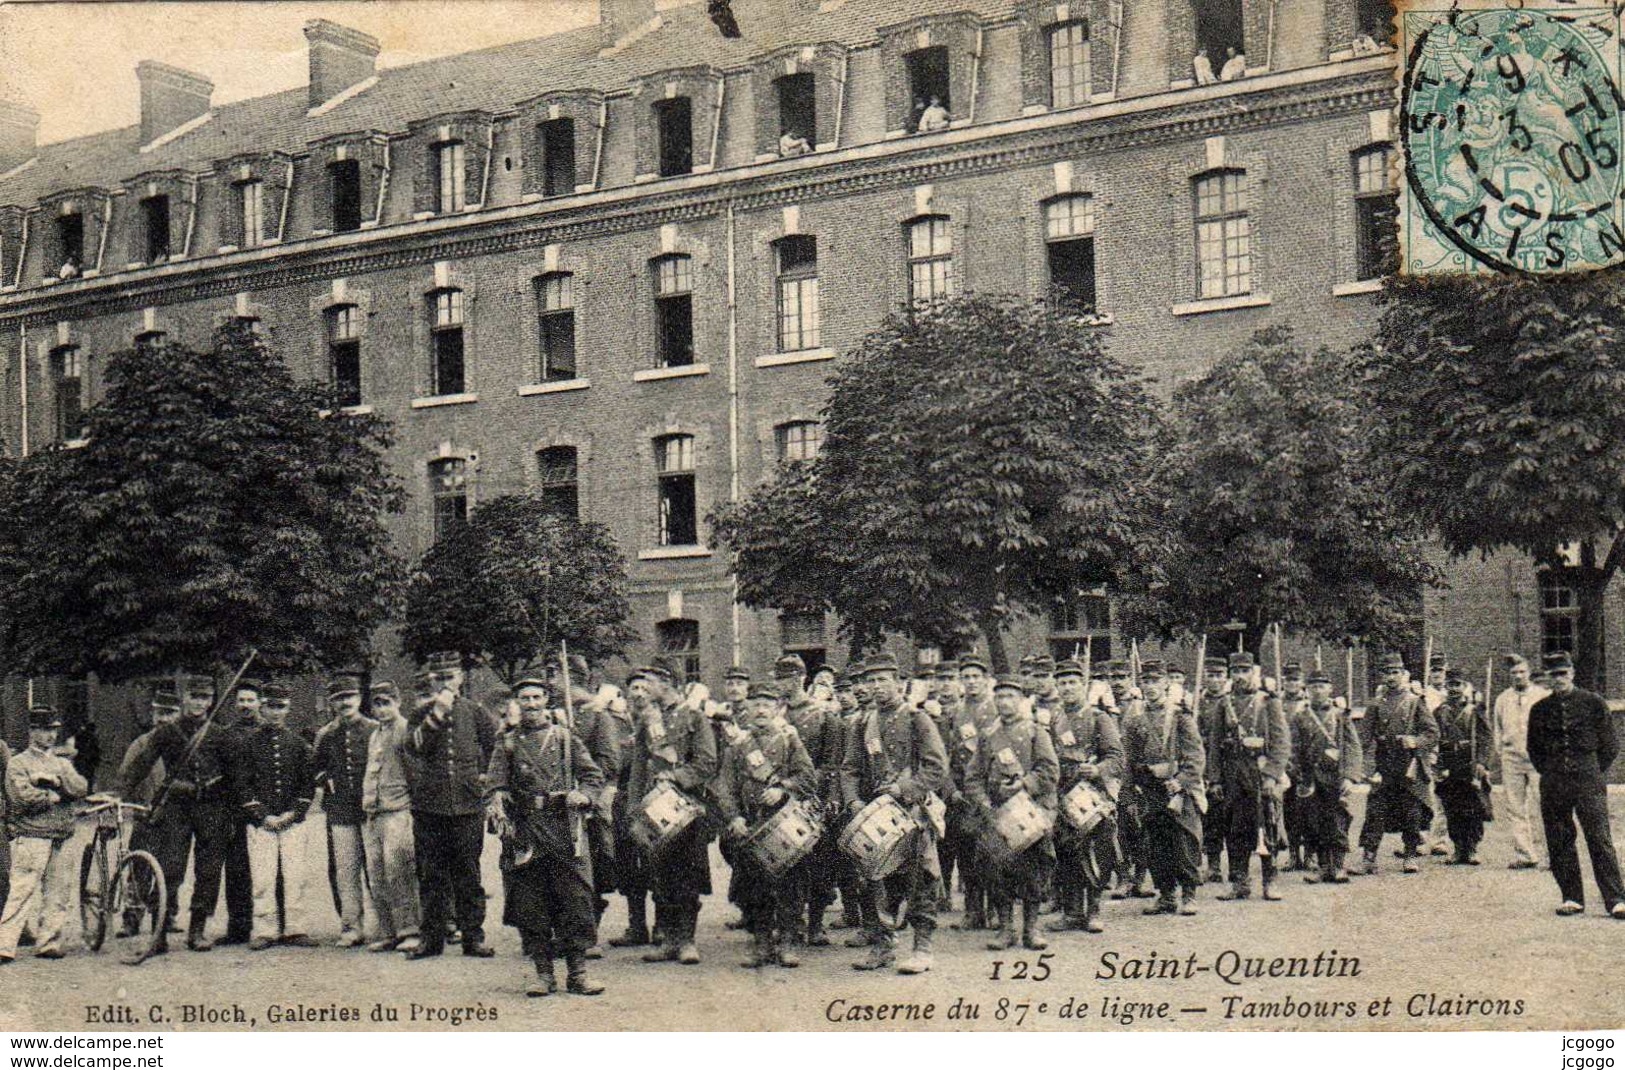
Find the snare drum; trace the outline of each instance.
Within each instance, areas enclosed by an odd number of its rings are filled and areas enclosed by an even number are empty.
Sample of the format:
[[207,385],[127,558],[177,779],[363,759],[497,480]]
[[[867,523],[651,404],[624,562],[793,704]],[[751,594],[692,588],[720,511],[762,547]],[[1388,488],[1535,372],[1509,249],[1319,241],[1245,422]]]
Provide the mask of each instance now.
[[918,824],[898,802],[889,795],[881,795],[862,808],[852,819],[840,835],[838,846],[853,862],[862,877],[870,881],[879,881],[896,871],[910,855],[919,829]]
[[983,846],[996,861],[1008,860],[1038,843],[1053,828],[1053,818],[1050,813],[1037,805],[1024,789],[1012,796],[994,811],[988,832],[983,837]]
[[703,815],[704,807],[670,783],[664,782],[658,784],[645,795],[638,807],[631,830],[635,840],[651,855],[657,854],[672,843],[680,834]]
[[744,841],[744,848],[758,864],[772,877],[778,878],[811,853],[824,834],[824,825],[813,806],[803,801],[794,801],[782,807],[763,821]]
[[1115,812],[1115,805],[1108,795],[1094,784],[1086,780],[1081,780],[1062,797],[1060,810],[1063,820],[1080,834],[1087,835]]

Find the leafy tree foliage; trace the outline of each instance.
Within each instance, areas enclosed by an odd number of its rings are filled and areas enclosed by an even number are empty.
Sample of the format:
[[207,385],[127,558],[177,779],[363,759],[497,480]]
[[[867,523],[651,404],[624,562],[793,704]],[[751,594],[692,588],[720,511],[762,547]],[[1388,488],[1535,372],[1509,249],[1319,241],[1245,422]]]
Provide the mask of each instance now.
[[1362,638],[1386,645],[1411,640],[1419,629],[1422,589],[1439,578],[1425,556],[1422,528],[1401,512],[1388,489],[1382,455],[1373,450],[1359,386],[1345,356],[1328,350],[1304,351],[1289,330],[1277,327],[1259,331],[1244,347],[1174,393],[1178,435],[1155,482],[1167,494],[1165,512],[1179,543],[1167,562],[1168,581],[1144,600],[1126,602],[1123,625],[1167,635],[1190,634],[1239,618],[1253,650],[1272,621],[1329,640]]
[[408,592],[403,647],[420,660],[438,650],[456,650],[469,660],[485,660],[507,681],[529,663],[558,655],[560,640],[567,641],[572,651],[593,659],[613,655],[638,636],[628,623],[630,614],[624,556],[606,527],[559,516],[540,498],[528,495],[503,495],[483,504],[425,553]]
[[1510,275],[1392,280],[1377,338],[1359,357],[1370,404],[1376,413],[1374,447],[1393,463],[1392,495],[1456,556],[1506,549],[1530,555],[1539,565],[1561,565],[1561,545],[1578,543],[1580,564],[1565,574],[1578,593],[1577,676],[1583,684],[1600,684],[1603,593],[1625,559],[1625,287],[1612,272],[1532,279]]
[[362,415],[322,416],[334,401],[325,385],[298,382],[257,336],[238,326],[223,330],[206,353],[176,345],[136,348],[109,357],[106,398],[88,413],[88,444],[76,449],[51,448],[21,461],[0,516],[0,558],[17,562],[12,607],[15,667],[27,673],[95,674],[104,681],[232,665],[258,647],[264,668],[297,672],[365,660],[373,631],[393,615],[406,573],[391,544],[384,517],[403,508],[403,494],[385,465],[391,430],[384,419]]
[[1144,483],[1159,426],[1159,409],[1135,374],[1107,354],[1100,329],[1047,305],[1004,296],[972,295],[894,313],[841,363],[831,380],[823,447],[815,460],[788,468],[748,499],[711,516],[716,541],[735,553],[742,600],[751,606],[834,610],[855,647],[874,644],[888,631],[954,648],[982,634],[999,669],[1007,664],[1001,629],[1014,614],[1046,612],[1057,601],[1099,585],[1128,590],[1155,576],[1159,538]]

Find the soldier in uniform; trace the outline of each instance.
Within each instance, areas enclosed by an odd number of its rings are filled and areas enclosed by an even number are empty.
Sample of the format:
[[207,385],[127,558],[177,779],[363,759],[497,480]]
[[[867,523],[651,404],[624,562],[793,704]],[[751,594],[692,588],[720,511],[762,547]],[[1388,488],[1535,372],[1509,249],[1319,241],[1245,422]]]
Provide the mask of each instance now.
[[1308,702],[1296,712],[1291,723],[1296,776],[1293,794],[1298,798],[1302,839],[1306,850],[1318,857],[1318,874],[1312,870],[1304,874],[1304,882],[1348,883],[1346,866],[1351,818],[1349,800],[1355,783],[1363,778],[1363,758],[1360,737],[1346,709],[1333,702],[1330,677],[1318,668],[1308,675]]
[[1367,714],[1375,766],[1359,841],[1363,856],[1362,874],[1374,875],[1378,871],[1377,852],[1386,833],[1399,832],[1403,841],[1404,873],[1418,873],[1417,855],[1431,816],[1428,800],[1433,755],[1438,741],[1438,724],[1412,686],[1401,655],[1392,652],[1382,659],[1383,687]]
[[[227,913],[227,932],[216,944],[224,946],[250,943],[254,918],[254,893],[249,854],[249,822],[245,814],[238,814],[237,824],[227,852],[224,868],[224,890]],[[264,687],[259,681],[245,678],[239,681],[234,697],[235,715],[225,726],[240,732],[245,747],[248,738],[260,723]]]
[[1057,691],[1056,671],[1057,666],[1054,658],[1047,654],[1037,654],[1030,659],[1028,674],[1034,716],[1042,726],[1048,729],[1053,716],[1061,708],[1061,701]]
[[994,918],[990,911],[988,890],[982,879],[979,840],[981,817],[965,794],[969,766],[978,750],[982,729],[997,720],[987,663],[979,655],[971,654],[960,659],[960,678],[964,696],[963,707],[953,726],[952,737],[942,736],[949,758],[949,779],[944,789],[949,797],[946,838],[953,842],[952,854],[958,864],[964,899],[964,914],[957,927],[965,932],[987,929]]
[[[708,712],[719,757],[719,777],[722,759],[735,738],[742,732],[748,715],[746,707],[750,685],[750,673],[740,666],[733,666],[725,673],[723,683],[723,702],[712,705]],[[739,897],[739,875],[735,860],[735,843],[730,837],[722,836],[719,841],[719,850],[730,871],[727,899],[741,909],[740,918],[728,920],[724,926],[730,930],[750,929],[750,921]],[[716,797],[718,785],[714,778],[708,789],[709,798],[708,815],[721,822],[721,807]]]
[[314,779],[322,793],[341,924],[337,946],[349,949],[363,944],[365,852],[361,829],[365,818],[362,801],[370,738],[376,726],[362,706],[359,674],[343,673],[333,676],[327,687],[328,707],[336,716],[318,731],[314,744]]
[[[964,690],[959,678],[959,665],[956,659],[942,659],[933,670],[933,699],[927,708],[950,756],[950,784],[944,788],[945,801],[952,810],[952,797],[955,789],[952,779],[953,751],[960,721],[965,717]],[[938,855],[943,885],[943,894],[938,911],[951,911],[953,907],[952,889],[956,870],[956,843],[952,836],[945,834],[938,843]]]
[[[1023,712],[1022,682],[1015,676],[1001,676],[993,692],[999,719],[985,729],[966,778],[966,794],[991,826],[996,809],[1022,791],[1041,808],[1054,815],[1059,766],[1048,730]],[[991,951],[1015,947],[1014,908],[1018,900],[1022,907],[1022,946],[1040,951],[1048,944],[1039,934],[1038,919],[1055,852],[1049,835],[1010,858],[988,855],[982,878],[990,888],[999,923],[999,934],[986,945]]]
[[1229,657],[1230,694],[1220,700],[1219,751],[1221,764],[1212,780],[1221,785],[1230,809],[1226,841],[1232,889],[1215,897],[1222,901],[1244,900],[1251,896],[1250,864],[1253,853],[1259,853],[1263,900],[1275,901],[1281,898],[1274,885],[1279,814],[1286,781],[1286,767],[1291,754],[1290,732],[1281,703],[1253,687],[1254,659],[1244,650]]
[[1206,749],[1206,766],[1211,772],[1207,790],[1208,809],[1204,817],[1203,847],[1205,859],[1203,879],[1205,883],[1221,883],[1226,875],[1223,857],[1229,828],[1230,810],[1223,783],[1217,779],[1222,763],[1219,747],[1223,738],[1224,702],[1229,689],[1226,658],[1209,656],[1202,667],[1202,701],[1198,724]]
[[75,866],[67,845],[75,830],[72,801],[86,796],[89,783],[55,750],[63,720],[53,707],[37,706],[29,710],[29,746],[7,762],[3,789],[15,843],[11,870],[14,887],[8,912],[0,923],[0,966],[14,960],[24,925],[37,919],[35,957],[50,960],[64,957],[60,942],[73,894]]
[[415,839],[411,807],[411,785],[417,770],[408,752],[411,728],[402,711],[399,688],[391,681],[373,682],[370,697],[371,714],[378,726],[370,735],[362,790],[363,842],[369,890],[379,933],[367,950],[378,953],[394,950],[409,953],[421,945]]
[[[569,655],[572,711],[572,729],[586,746],[604,781],[592,794],[593,807],[586,817],[587,837],[591,848],[595,921],[600,922],[608,906],[607,895],[616,888],[613,830],[613,806],[616,792],[615,785],[623,760],[618,740],[619,733],[610,709],[613,696],[602,696],[590,688],[594,676],[586,659],[578,655]],[[556,697],[555,708],[563,708],[565,681],[556,659],[548,662],[546,676],[550,693]],[[603,951],[595,945],[586,952],[589,959],[601,959]]]
[[1454,848],[1453,865],[1480,865],[1476,851],[1483,837],[1489,791],[1487,768],[1493,744],[1492,732],[1482,704],[1473,700],[1469,683],[1459,670],[1453,667],[1445,671],[1445,700],[1434,711],[1439,730],[1439,753],[1436,795],[1446,815],[1449,839]]
[[[666,658],[658,658],[635,677],[631,685],[636,728],[629,785],[630,805],[636,807],[659,782],[668,782],[697,801],[715,774],[717,761],[715,735],[700,710],[679,703],[676,688],[678,673]],[[707,822],[695,821],[650,861],[650,880],[656,905],[656,922],[664,940],[642,958],[647,962],[678,961],[689,966],[701,961],[694,939],[702,896],[711,893]]]
[[492,751],[486,778],[485,810],[503,842],[501,863],[506,885],[503,921],[520,931],[522,953],[533,962],[536,977],[527,987],[527,996],[544,997],[557,992],[554,960],[562,954],[567,968],[566,991],[588,997],[602,993],[603,987],[587,979],[586,952],[597,942],[590,849],[583,824],[605,782],[583,739],[567,726],[565,710],[549,707],[549,684],[543,673],[522,675],[513,685],[521,722],[504,732]]
[[[854,930],[843,942],[848,947],[868,946],[868,937],[863,925],[859,904],[861,892],[857,871],[848,857],[837,848],[834,855],[835,878],[841,903],[841,920],[833,927]],[[836,678],[835,693],[840,708],[842,751],[843,757],[856,723],[861,723],[862,717],[854,671],[849,667]],[[827,821],[825,836],[838,844],[840,834],[847,820],[846,801],[838,777],[834,791],[836,808]]]
[[[1424,835],[1422,852],[1440,857],[1450,854],[1447,817],[1436,791],[1440,785],[1436,778],[1428,782],[1427,804],[1432,815],[1430,824]],[[1437,653],[1430,656],[1422,688],[1423,704],[1438,720],[1440,707],[1447,697],[1447,675],[1450,666],[1448,655]]]
[[413,718],[409,749],[421,766],[412,794],[414,829],[422,912],[421,945],[406,957],[415,960],[443,955],[449,911],[455,905],[456,924],[462,935],[462,954],[483,959],[494,954],[484,941],[485,894],[481,883],[480,860],[484,844],[483,776],[489,764],[495,741],[495,728],[486,711],[460,693],[463,677],[461,658],[456,652],[432,655],[426,665],[430,695],[421,697]]
[[792,969],[801,963],[794,950],[794,937],[802,932],[803,907],[808,895],[803,886],[810,857],[779,878],[770,874],[742,844],[747,834],[792,800],[817,799],[818,779],[814,762],[797,729],[776,715],[782,691],[762,684],[750,687],[741,731],[721,758],[717,797],[734,849],[737,895],[750,920],[751,952],[741,966],[753,969],[772,964]]
[[1594,875],[1606,908],[1614,918],[1625,920],[1625,888],[1611,834],[1607,794],[1607,775],[1619,749],[1608,705],[1599,695],[1573,686],[1573,664],[1567,653],[1557,652],[1545,657],[1550,693],[1531,708],[1527,740],[1529,757],[1540,776],[1540,806],[1552,871],[1563,899],[1556,913],[1564,917],[1584,912],[1584,889],[1577,851],[1576,819],[1584,833]]
[[[1119,799],[1124,771],[1124,753],[1116,721],[1107,711],[1087,702],[1087,672],[1080,662],[1070,659],[1059,664],[1056,674],[1057,694],[1061,704],[1050,726],[1059,765],[1058,797],[1062,799],[1080,782],[1088,782],[1113,803]],[[1105,930],[1099,918],[1101,900],[1115,866],[1117,832],[1115,820],[1109,816],[1084,835],[1063,821],[1057,823],[1055,834],[1057,862],[1055,876],[1056,892],[1064,917],[1051,925],[1051,931],[1081,930],[1097,934]]]
[[1141,913],[1194,915],[1205,794],[1203,780],[1205,752],[1195,716],[1187,709],[1170,705],[1166,699],[1166,677],[1160,661],[1143,661],[1140,674],[1144,700],[1123,717],[1123,744],[1137,797],[1147,859],[1159,894],[1157,902],[1146,907]]
[[[1149,898],[1154,894],[1146,888],[1147,881],[1152,877],[1144,831],[1147,800],[1142,793],[1136,792],[1119,804],[1119,875],[1121,884],[1109,894],[1112,899]],[[1133,683],[1129,663],[1122,659],[1110,659],[1102,667],[1119,717],[1119,732],[1127,747],[1127,728],[1129,717],[1138,712],[1142,701],[1133,697]]]
[[[160,736],[156,730],[159,725],[175,721],[180,715],[180,697],[172,681],[163,681],[154,686],[147,714],[139,721],[146,730],[127,747],[118,775],[119,789],[126,800],[147,804],[154,800],[166,774],[156,747]],[[163,863],[163,824],[146,815],[137,822],[130,835],[129,851],[146,850]],[[134,936],[139,930],[143,916],[142,903],[149,901],[151,887],[140,887],[125,910],[119,935],[120,939]],[[161,935],[154,953],[167,953],[167,933]],[[131,771],[139,767],[148,769],[143,777],[131,777]],[[170,898],[172,910],[176,896],[172,891]],[[166,885],[170,876],[166,871]]]
[[884,881],[868,883],[861,901],[871,952],[865,961],[853,964],[857,970],[887,969],[895,962],[894,934],[882,917],[882,896],[887,913],[898,914],[906,902],[906,919],[914,934],[913,954],[898,967],[900,973],[913,974],[929,971],[938,898],[938,861],[935,849],[936,830],[925,812],[929,799],[944,788],[948,775],[947,755],[936,729],[924,709],[904,705],[896,658],[882,653],[865,663],[865,673],[875,708],[849,736],[841,775],[842,793],[851,815],[881,795],[888,795],[913,813],[920,824],[914,856]]
[[[1303,871],[1311,868],[1305,857],[1305,845],[1302,833],[1304,799],[1296,791],[1288,790],[1282,800],[1282,806],[1288,853],[1288,860],[1282,871]],[[1308,704],[1304,669],[1299,662],[1289,661],[1281,669],[1279,702],[1286,720],[1290,740],[1292,726],[1297,716]],[[1296,752],[1289,748],[1286,772],[1288,782],[1293,785],[1300,783],[1300,775],[1295,766]]]
[[[775,662],[774,674],[786,722],[796,730],[814,766],[816,782],[810,794],[823,814],[838,808],[839,778],[845,750],[845,730],[836,707],[813,699],[805,690],[805,666],[798,655],[786,653]],[[802,870],[796,891],[805,896],[805,928],[800,925],[791,930],[791,939],[817,948],[831,945],[824,928],[824,913],[835,902],[834,859],[838,852],[834,838],[823,837],[806,860],[797,868]]]
[[[609,944],[614,947],[647,946],[651,941],[648,913],[649,878],[647,857],[632,831],[639,798],[631,795],[630,786],[637,729],[630,703],[622,699],[617,706],[611,704],[609,710],[621,761],[611,812],[613,827],[616,888],[626,900],[629,924],[622,935],[610,938]],[[635,674],[627,683],[629,695],[635,690]]]
[[[263,950],[279,943],[305,947],[318,946],[309,935],[309,879],[313,827],[306,819],[311,806],[315,779],[312,750],[303,738],[286,726],[286,709],[259,705],[256,688],[257,723],[251,728],[240,728],[245,759],[241,780],[242,810],[248,822],[247,835],[252,884],[253,916],[250,950]],[[279,925],[277,888],[282,886],[283,914]]]

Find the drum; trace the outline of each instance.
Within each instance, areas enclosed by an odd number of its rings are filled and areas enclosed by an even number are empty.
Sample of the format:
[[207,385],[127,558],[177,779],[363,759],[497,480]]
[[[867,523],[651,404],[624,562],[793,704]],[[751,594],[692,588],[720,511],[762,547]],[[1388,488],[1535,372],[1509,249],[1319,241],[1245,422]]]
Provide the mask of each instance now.
[[636,812],[631,830],[635,840],[651,855],[657,854],[704,814],[704,807],[671,784],[664,782],[658,784],[644,796]]
[[1063,820],[1080,834],[1087,835],[1115,812],[1115,804],[1106,793],[1090,781],[1081,780],[1062,797],[1060,809]]
[[897,801],[888,795],[882,795],[867,804],[850,821],[838,840],[838,847],[851,859],[862,877],[870,881],[879,881],[897,870],[910,855],[918,830],[918,824]]
[[1012,796],[995,810],[988,832],[982,839],[983,847],[996,862],[1010,859],[1038,843],[1053,828],[1053,816],[1037,805],[1024,789]]
[[824,834],[824,825],[814,806],[804,801],[793,801],[782,807],[763,821],[744,841],[744,848],[771,877],[778,878],[811,853]]

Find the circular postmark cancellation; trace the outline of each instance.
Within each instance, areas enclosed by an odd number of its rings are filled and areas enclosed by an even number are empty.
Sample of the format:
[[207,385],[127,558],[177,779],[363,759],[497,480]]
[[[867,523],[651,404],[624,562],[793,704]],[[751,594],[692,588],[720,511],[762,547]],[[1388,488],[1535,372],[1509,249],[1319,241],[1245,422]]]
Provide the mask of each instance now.
[[1593,269],[1625,262],[1625,232],[1621,226],[1622,173],[1625,169],[1625,102],[1607,57],[1618,55],[1617,19],[1609,8],[1565,7],[1547,11],[1507,9],[1459,10],[1440,14],[1415,37],[1406,62],[1400,117],[1409,188],[1436,231],[1473,258],[1497,270],[1541,273]]

